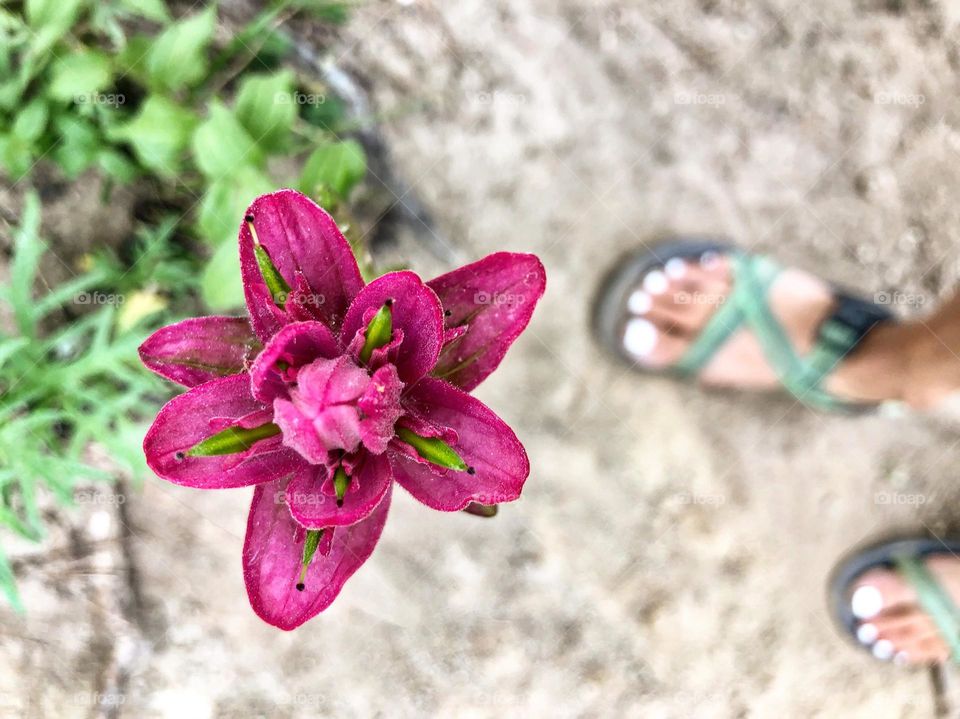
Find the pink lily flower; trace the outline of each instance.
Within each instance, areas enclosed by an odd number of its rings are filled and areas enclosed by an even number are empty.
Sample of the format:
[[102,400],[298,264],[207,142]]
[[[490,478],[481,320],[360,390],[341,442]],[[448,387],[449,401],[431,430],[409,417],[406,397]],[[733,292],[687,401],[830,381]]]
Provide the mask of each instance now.
[[205,490],[255,485],[243,552],[244,579],[253,610],[266,622],[289,631],[328,607],[348,580],[373,552],[387,518],[394,480],[425,505],[444,512],[517,500],[530,470],[525,450],[513,431],[484,404],[467,394],[495,369],[528,322],[545,288],[545,269],[534,254],[496,253],[425,283],[412,271],[390,272],[365,285],[351,249],[332,218],[310,199],[290,189],[258,197],[247,211],[239,236],[242,275],[249,318],[199,316],[158,330],[140,346],[141,359],[150,370],[191,389],[164,405],[143,440],[148,465],[164,480]]

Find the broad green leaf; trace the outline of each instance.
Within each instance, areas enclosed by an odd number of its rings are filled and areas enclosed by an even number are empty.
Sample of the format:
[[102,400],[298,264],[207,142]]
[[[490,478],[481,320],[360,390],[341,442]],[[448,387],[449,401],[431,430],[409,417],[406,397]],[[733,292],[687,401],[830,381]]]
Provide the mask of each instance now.
[[88,50],[62,56],[55,60],[52,67],[52,78],[48,91],[51,97],[64,101],[90,102],[93,95],[106,86],[111,78],[110,60],[107,56],[97,51]]
[[212,181],[228,177],[245,166],[263,167],[264,161],[263,153],[232,112],[218,102],[211,102],[208,117],[197,129],[193,136],[192,147],[194,158],[199,169]]
[[198,228],[205,241],[215,246],[225,242],[235,245],[237,235],[245,209],[255,197],[269,192],[275,188],[275,184],[262,172],[250,166],[243,166],[234,173],[210,184],[201,203],[198,221]]
[[159,23],[167,23],[170,19],[169,12],[163,0],[119,0],[119,6],[131,13],[152,21]]
[[46,127],[49,113],[46,101],[41,98],[36,98],[27,104],[17,115],[12,127],[11,134],[25,141],[30,142],[37,140],[43,133]]
[[232,242],[223,242],[211,259],[204,272],[201,281],[201,290],[204,301],[212,311],[221,312],[242,308],[244,304],[244,298],[240,272],[239,255],[236,244]]
[[297,110],[292,92],[294,76],[288,69],[269,75],[250,75],[241,83],[236,100],[235,113],[237,118],[257,144],[269,153],[285,149],[288,145],[292,126],[296,118]]
[[180,155],[189,143],[191,134],[197,121],[192,112],[161,96],[152,95],[145,102],[136,116],[128,123],[112,129],[109,134],[111,139],[125,141],[131,146],[138,159],[144,166],[165,176],[170,176],[176,173]]
[[363,179],[366,169],[365,155],[362,147],[354,139],[320,146],[308,158],[300,180],[300,188],[305,194],[315,197],[331,190],[338,198],[346,199],[353,187]]
[[33,163],[32,143],[11,135],[4,136],[0,135],[0,163],[10,177],[17,181],[28,172]]
[[101,147],[101,138],[96,128],[88,121],[84,119],[79,119],[66,115],[62,115],[56,119],[54,125],[62,141],[54,147],[52,153],[53,158],[69,178],[74,178],[95,162]]
[[124,47],[114,58],[114,66],[117,72],[136,80],[139,84],[148,85],[147,62],[147,57],[153,45],[153,38],[146,35],[136,35],[128,38]]
[[85,4],[85,0],[25,0],[24,9],[28,24],[34,33],[31,43],[31,52],[37,55],[42,55],[73,26]]
[[102,149],[98,155],[97,162],[100,168],[110,177],[117,182],[123,184],[127,184],[136,178],[139,174],[137,166],[122,153],[111,149]]
[[206,51],[212,37],[216,20],[216,6],[212,5],[203,11],[172,24],[157,37],[145,57],[146,76],[151,86],[164,90],[176,90],[186,86],[193,86],[206,76],[208,62],[206,56]]

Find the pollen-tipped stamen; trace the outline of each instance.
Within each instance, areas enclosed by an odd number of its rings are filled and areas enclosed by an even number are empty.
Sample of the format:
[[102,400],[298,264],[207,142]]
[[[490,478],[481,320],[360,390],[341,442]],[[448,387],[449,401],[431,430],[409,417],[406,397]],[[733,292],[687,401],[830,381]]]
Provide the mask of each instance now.
[[305,579],[308,568],[318,547],[324,531],[324,529],[307,531],[302,554],[301,569],[296,586],[297,591],[303,591],[305,588]]
[[342,507],[344,503],[344,497],[350,481],[342,465],[341,465],[336,468],[333,480],[334,489],[336,496],[336,502],[338,507]]
[[254,252],[259,269],[274,302],[282,310],[291,289],[272,261],[267,251],[260,242],[254,226],[252,216],[246,216],[246,222],[254,243]]
[[267,423],[253,428],[230,427],[214,434],[197,443],[184,453],[178,452],[178,459],[181,454],[192,457],[200,457],[231,454],[246,451],[256,442],[276,435],[280,433],[280,427],[273,423]]
[[451,446],[441,439],[436,437],[422,437],[406,427],[397,427],[397,438],[414,448],[419,456],[429,462],[444,468],[467,472],[471,474],[475,474],[475,469],[467,464]]
[[365,341],[360,353],[360,358],[363,363],[368,363],[374,350],[388,344],[392,336],[392,300],[387,300],[370,321],[365,332]]

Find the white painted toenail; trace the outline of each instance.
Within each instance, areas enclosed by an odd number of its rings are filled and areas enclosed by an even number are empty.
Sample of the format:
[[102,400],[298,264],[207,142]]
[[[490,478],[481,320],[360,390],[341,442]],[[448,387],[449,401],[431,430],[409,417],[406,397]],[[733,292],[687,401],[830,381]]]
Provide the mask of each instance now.
[[652,295],[656,295],[663,294],[666,290],[669,284],[666,275],[661,270],[653,270],[644,277],[643,284],[643,288]]
[[703,268],[708,269],[716,268],[719,264],[720,256],[716,251],[705,251],[700,258],[700,263]]
[[686,275],[687,271],[687,264],[683,259],[676,257],[667,260],[664,266],[664,270],[667,276],[672,279],[679,279]]
[[635,318],[628,321],[624,334],[623,343],[628,352],[639,358],[649,357],[657,343],[657,328],[647,320]]
[[903,651],[899,651],[894,655],[893,659],[893,663],[898,666],[904,666],[909,663],[909,655]]
[[881,639],[873,645],[872,654],[878,659],[886,661],[890,659],[894,654],[894,646],[889,640]]
[[869,585],[865,585],[858,588],[854,593],[851,599],[851,608],[854,616],[860,619],[868,619],[873,617],[880,612],[883,607],[883,599],[881,594],[877,588]]
[[650,294],[642,290],[637,290],[632,293],[628,299],[628,308],[633,314],[642,315],[649,311],[652,307],[653,301]]
[[857,628],[856,635],[859,642],[868,646],[873,644],[877,639],[879,632],[875,625],[867,623],[861,625]]

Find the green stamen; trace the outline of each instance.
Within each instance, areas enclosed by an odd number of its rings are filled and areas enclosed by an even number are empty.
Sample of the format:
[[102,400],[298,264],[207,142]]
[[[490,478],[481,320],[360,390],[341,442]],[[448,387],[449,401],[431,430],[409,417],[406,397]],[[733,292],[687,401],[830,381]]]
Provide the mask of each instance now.
[[282,310],[291,288],[284,279],[272,261],[267,251],[260,242],[251,218],[247,217],[247,224],[254,241],[254,252],[259,269],[275,304]]
[[336,502],[338,507],[343,507],[343,499],[350,482],[349,478],[346,474],[342,465],[338,466],[333,479],[334,488],[337,498]]
[[280,427],[272,422],[251,428],[230,427],[206,438],[187,450],[186,456],[197,457],[231,454],[248,450],[257,441],[274,436],[280,433]]
[[388,300],[372,318],[365,332],[365,342],[359,357],[364,364],[368,362],[374,350],[389,343],[392,336],[392,301]]
[[397,435],[400,440],[413,447],[421,457],[429,462],[444,468],[467,472],[473,474],[475,470],[467,465],[455,450],[443,440],[433,437],[422,437],[404,427],[397,427]]
[[308,530],[306,536],[303,549],[301,565],[301,571],[295,588],[299,591],[303,591],[305,587],[305,580],[307,569],[315,554],[324,531],[325,530]]

